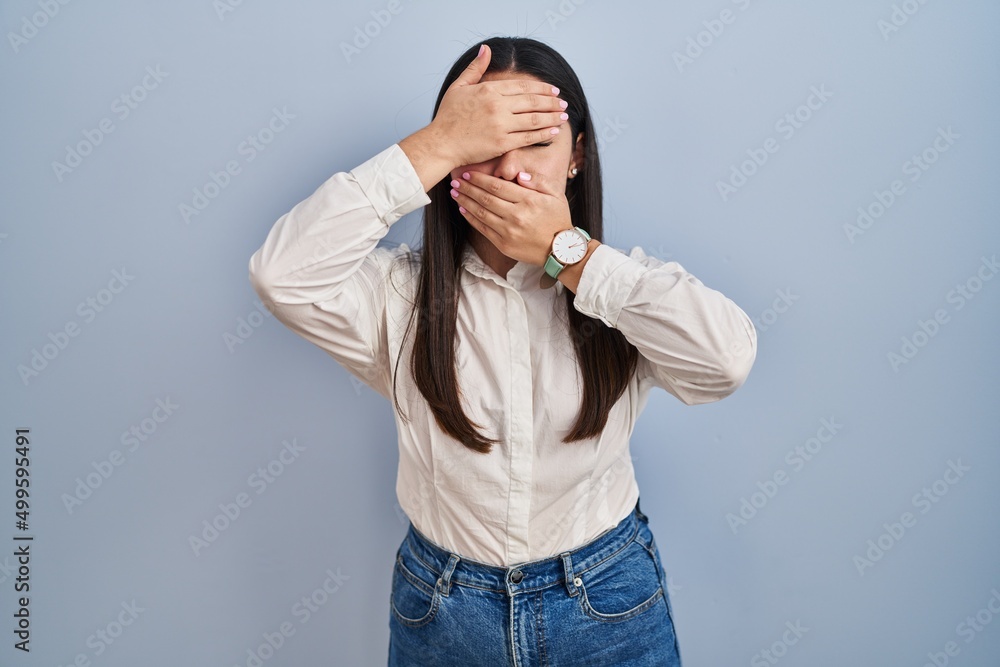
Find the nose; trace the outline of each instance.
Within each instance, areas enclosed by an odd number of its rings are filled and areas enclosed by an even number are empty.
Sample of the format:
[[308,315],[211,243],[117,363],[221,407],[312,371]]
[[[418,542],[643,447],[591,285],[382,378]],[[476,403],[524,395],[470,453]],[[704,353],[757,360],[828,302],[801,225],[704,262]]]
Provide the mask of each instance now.
[[516,150],[511,150],[496,159],[496,163],[492,172],[494,176],[510,181],[514,181],[518,173],[523,170],[520,158],[520,151]]

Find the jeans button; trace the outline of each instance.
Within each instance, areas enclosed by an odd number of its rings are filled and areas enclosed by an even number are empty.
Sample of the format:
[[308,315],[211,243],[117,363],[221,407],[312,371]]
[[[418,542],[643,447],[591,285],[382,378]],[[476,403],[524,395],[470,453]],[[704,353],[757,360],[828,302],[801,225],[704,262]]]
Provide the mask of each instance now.
[[523,578],[523,573],[519,570],[514,570],[511,575],[511,581],[514,583],[519,583]]

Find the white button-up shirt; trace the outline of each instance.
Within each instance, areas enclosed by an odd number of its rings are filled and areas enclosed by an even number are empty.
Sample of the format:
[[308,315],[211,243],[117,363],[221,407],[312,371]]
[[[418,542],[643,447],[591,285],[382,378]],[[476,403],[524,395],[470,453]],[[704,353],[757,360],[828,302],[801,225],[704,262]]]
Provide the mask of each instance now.
[[540,290],[542,267],[518,261],[502,278],[469,246],[465,247],[458,305],[456,365],[463,406],[471,420],[500,441],[488,455],[472,451],[442,431],[412,379],[408,365],[414,330],[402,341],[417,285],[416,270],[399,261],[410,247],[377,245],[397,219],[431,202],[406,155],[396,143],[349,172],[336,173],[279,219],[248,263],[251,284],[270,311],[291,330],[323,349],[347,370],[391,402],[394,373],[403,416],[395,409],[399,452],[396,491],[399,504],[414,526],[443,548],[479,562],[507,566],[552,556],[582,545],[619,523],[633,508],[639,495],[628,443],[652,386],[661,387],[686,404],[710,403],[731,394],[745,381],[756,355],[756,332],[749,317],[726,296],[705,286],[679,264],[648,256],[637,246],[627,253],[606,244],[597,246],[585,264],[572,306],[620,331],[640,352],[637,370],[598,437],[571,443],[561,443],[576,418],[582,395],[581,377],[567,322],[562,283]]

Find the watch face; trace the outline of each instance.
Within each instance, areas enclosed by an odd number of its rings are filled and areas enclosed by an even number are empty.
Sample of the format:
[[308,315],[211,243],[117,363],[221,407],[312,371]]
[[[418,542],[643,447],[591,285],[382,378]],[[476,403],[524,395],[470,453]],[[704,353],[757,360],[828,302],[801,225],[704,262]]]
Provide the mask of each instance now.
[[552,253],[559,262],[565,265],[579,262],[586,254],[588,246],[588,241],[575,229],[570,229],[559,232],[554,238],[552,248]]

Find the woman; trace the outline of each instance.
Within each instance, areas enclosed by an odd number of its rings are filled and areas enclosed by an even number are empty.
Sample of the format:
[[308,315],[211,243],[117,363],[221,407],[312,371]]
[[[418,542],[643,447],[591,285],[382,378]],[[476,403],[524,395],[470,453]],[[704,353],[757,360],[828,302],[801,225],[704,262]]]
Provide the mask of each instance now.
[[[431,123],[348,172],[337,173],[278,220],[248,265],[254,289],[281,322],[318,346],[394,405],[400,453],[396,493],[411,525],[396,554],[389,604],[389,665],[617,665],[680,665],[663,563],[638,497],[628,438],[653,386],[661,387],[688,405],[719,400],[743,384],[756,355],[756,334],[750,319],[731,300],[704,285],[675,262],[665,263],[634,247],[629,254],[603,243],[600,165],[594,131],[583,89],[567,62],[551,48],[533,39],[497,37],[466,51],[451,68],[440,90]],[[425,206],[422,249],[376,247],[394,221]]]

